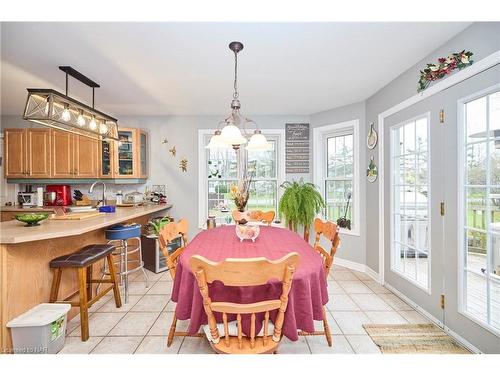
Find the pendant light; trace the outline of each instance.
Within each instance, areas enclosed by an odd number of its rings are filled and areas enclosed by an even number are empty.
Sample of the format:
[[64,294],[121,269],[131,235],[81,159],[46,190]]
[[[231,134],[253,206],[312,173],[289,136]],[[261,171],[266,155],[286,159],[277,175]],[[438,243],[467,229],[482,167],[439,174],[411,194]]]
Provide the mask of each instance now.
[[[106,114],[99,111],[94,108],[94,94],[95,88],[100,86],[81,73],[69,66],[60,66],[59,69],[66,73],[66,92],[63,94],[52,89],[28,88],[28,95],[23,115],[23,119],[45,126],[99,140],[107,139],[110,140],[118,140],[118,127],[116,119]],[[68,95],[68,76],[72,77],[92,88],[92,106],[89,106],[69,96]]]
[[[236,150],[248,142],[247,149],[252,150],[258,150],[269,149],[271,146],[263,134],[257,128],[251,137],[247,133],[248,125],[257,127],[256,123],[252,120],[245,117],[240,113],[241,104],[239,98],[237,83],[238,54],[243,48],[243,43],[236,41],[229,43],[229,48],[234,54],[235,59],[234,78],[234,87],[233,98],[231,102],[231,114],[224,120],[220,122],[218,128],[215,133],[211,138],[209,143],[206,147],[210,149],[232,147]],[[247,140],[250,137],[250,141]]]

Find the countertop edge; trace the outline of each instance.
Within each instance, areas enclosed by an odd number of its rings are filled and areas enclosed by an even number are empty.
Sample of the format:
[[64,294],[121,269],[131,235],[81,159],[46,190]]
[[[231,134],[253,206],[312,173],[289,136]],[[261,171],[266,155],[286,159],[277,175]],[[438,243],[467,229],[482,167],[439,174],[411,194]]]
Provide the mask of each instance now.
[[[141,212],[130,213],[129,215],[121,216],[118,218],[113,218],[105,223],[97,223],[93,225],[89,223],[90,225],[84,228],[76,228],[73,230],[67,230],[62,233],[56,233],[52,232],[45,235],[38,233],[31,236],[23,236],[21,241],[17,236],[9,237],[0,237],[0,245],[6,245],[39,241],[48,240],[58,238],[62,238],[80,235],[115,224],[160,211],[169,209],[173,206],[169,204],[162,205],[152,206],[148,209]],[[85,223],[85,219],[80,222]]]

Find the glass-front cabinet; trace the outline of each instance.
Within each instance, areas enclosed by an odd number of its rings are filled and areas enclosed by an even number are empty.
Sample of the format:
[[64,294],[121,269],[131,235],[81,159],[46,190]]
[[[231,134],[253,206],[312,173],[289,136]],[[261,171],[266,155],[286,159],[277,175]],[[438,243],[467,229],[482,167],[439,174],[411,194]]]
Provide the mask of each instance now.
[[101,142],[100,159],[101,164],[100,169],[100,178],[113,178],[117,179],[122,178],[135,178],[146,179],[148,176],[148,133],[141,129],[129,128],[119,128],[118,135],[119,141],[110,141],[104,140]]

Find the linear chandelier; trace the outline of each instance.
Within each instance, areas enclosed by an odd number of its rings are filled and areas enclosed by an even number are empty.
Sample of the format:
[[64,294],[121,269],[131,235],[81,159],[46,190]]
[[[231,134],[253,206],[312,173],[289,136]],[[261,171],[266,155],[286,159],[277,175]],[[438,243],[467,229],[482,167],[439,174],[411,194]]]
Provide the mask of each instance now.
[[[95,92],[95,88],[99,88],[99,85],[71,67],[69,66],[60,66],[59,69],[66,73],[66,90],[65,95],[52,89],[27,88],[28,94],[23,116],[23,119],[45,126],[95,139],[101,140],[105,139],[118,140],[118,120],[94,108]],[[83,103],[68,96],[68,76],[71,76],[88,86],[92,88],[92,105],[91,107]]]
[[[256,123],[252,120],[245,117],[240,113],[241,104],[239,100],[237,81],[238,53],[244,48],[242,42],[234,41],[229,44],[229,49],[234,52],[235,61],[234,76],[234,89],[233,98],[231,102],[231,114],[225,119],[218,124],[218,127],[206,148],[212,149],[233,147],[237,151],[241,145],[247,144],[245,149],[250,150],[269,150],[272,146],[258,128]],[[252,133],[249,127],[255,127]]]

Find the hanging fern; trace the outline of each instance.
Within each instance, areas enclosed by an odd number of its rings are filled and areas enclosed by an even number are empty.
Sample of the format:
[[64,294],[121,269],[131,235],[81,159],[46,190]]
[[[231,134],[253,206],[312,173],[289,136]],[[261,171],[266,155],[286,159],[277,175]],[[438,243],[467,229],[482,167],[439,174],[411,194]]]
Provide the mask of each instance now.
[[325,207],[325,203],[320,193],[312,183],[304,183],[301,178],[300,182],[295,181],[291,182],[287,181],[283,183],[280,187],[285,190],[280,200],[278,209],[279,215],[284,217],[288,226],[291,226],[294,231],[297,231],[298,224],[306,227],[310,227],[316,215]]

